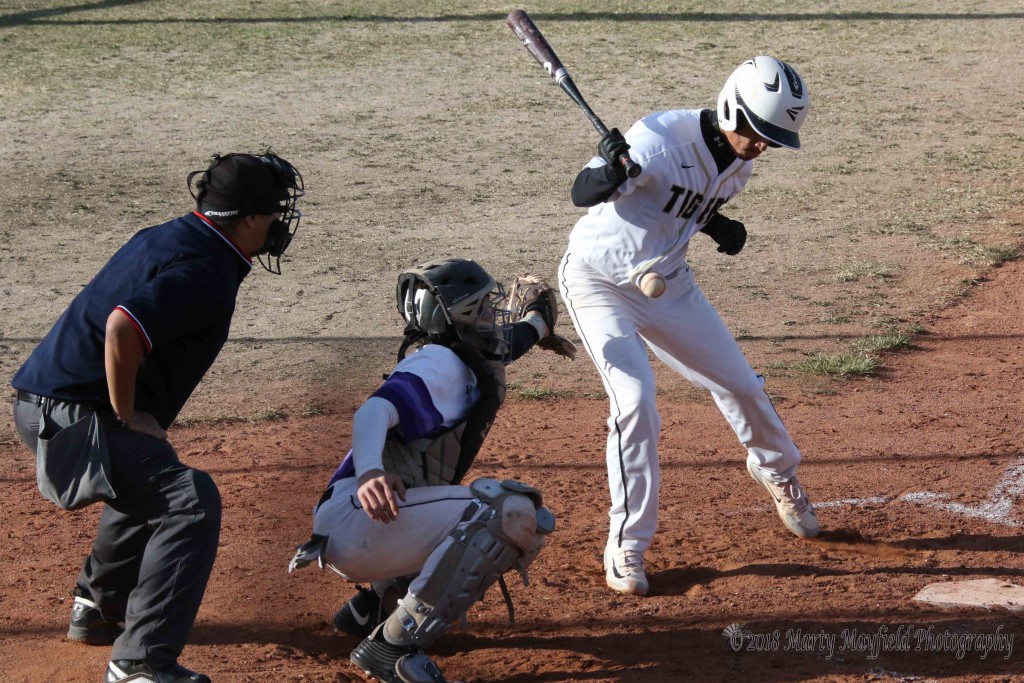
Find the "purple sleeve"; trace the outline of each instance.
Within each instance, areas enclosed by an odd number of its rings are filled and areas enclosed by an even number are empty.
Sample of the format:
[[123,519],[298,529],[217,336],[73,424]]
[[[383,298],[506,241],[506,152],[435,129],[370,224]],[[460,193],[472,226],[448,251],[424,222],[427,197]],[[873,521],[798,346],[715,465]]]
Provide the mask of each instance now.
[[443,416],[435,407],[431,396],[423,380],[417,375],[405,372],[395,372],[388,379],[373,395],[385,399],[395,406],[399,416],[399,423],[395,429],[403,439],[407,441],[429,435],[442,425],[444,420]]
[[[394,372],[388,379],[371,397],[381,397],[396,407],[399,417],[399,423],[395,428],[403,440],[410,440],[428,435],[443,424],[443,416],[435,407],[429,392],[423,380],[417,375],[405,372]],[[354,458],[350,450],[331,478],[328,485],[344,478],[355,476]]]

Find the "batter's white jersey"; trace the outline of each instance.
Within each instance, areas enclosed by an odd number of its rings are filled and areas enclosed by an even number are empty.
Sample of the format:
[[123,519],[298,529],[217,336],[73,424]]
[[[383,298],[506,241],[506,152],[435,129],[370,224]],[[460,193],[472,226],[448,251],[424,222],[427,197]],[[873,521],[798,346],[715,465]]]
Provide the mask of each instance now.
[[[744,188],[752,173],[752,162],[736,159],[720,173],[702,134],[699,110],[673,110],[652,114],[634,124],[626,134],[631,156],[644,169],[637,178],[627,180],[609,200],[592,207],[576,224],[570,236],[569,251],[616,284],[634,283],[649,268],[668,276],[684,265],[689,240],[721,206]],[[587,166],[596,168],[606,163],[596,156]]]
[[[644,118],[626,132],[630,156],[644,168],[638,178],[626,180],[608,200],[593,207],[575,225],[558,273],[562,296],[583,344],[599,371],[610,402],[606,458],[611,496],[609,546],[644,551],[650,543],[657,527],[660,469],[657,446],[661,424],[648,348],[670,368],[708,391],[746,449],[748,462],[774,481],[783,481],[794,475],[800,454],[763,389],[763,379],[753,371],[735,340],[697,284],[685,260],[688,242],[718,209],[742,189],[750,178],[753,163],[736,158],[723,135],[709,124],[702,131],[700,110],[659,112]],[[640,276],[649,269],[665,275],[668,287],[660,298],[648,299],[636,285]],[[710,146],[721,146],[718,164]],[[587,165],[593,168],[605,163],[597,157]]]

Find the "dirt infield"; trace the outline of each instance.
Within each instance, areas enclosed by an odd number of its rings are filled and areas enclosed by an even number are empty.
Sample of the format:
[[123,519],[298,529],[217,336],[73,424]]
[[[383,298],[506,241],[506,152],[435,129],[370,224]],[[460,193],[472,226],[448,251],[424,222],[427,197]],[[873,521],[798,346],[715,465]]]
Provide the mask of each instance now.
[[[657,368],[663,434],[661,527],[648,554],[652,591],[644,600],[614,595],[603,586],[600,552],[606,535],[608,495],[603,460],[606,400],[592,364],[534,352],[509,369],[510,396],[477,463],[476,475],[520,478],[540,485],[559,525],[532,570],[530,588],[511,584],[517,620],[511,625],[497,590],[470,613],[470,628],[445,635],[433,653],[451,680],[506,682],[833,681],[895,680],[1024,681],[1024,611],[931,608],[911,598],[932,582],[993,578],[1024,585],[1024,409],[1024,286],[1021,133],[1024,14],[1015,0],[921,1],[896,9],[881,0],[851,0],[839,8],[811,0],[781,0],[768,12],[761,3],[610,2],[595,10],[553,0],[526,6],[607,123],[620,126],[658,108],[711,105],[728,71],[754,53],[773,52],[798,66],[812,90],[812,108],[799,154],[771,150],[727,213],[745,222],[751,237],[739,257],[726,258],[698,238],[689,256],[699,281],[758,369],[805,457],[801,472],[825,532],[805,542],[786,533],[763,490],[748,478],[736,439],[707,396]],[[328,618],[354,588],[329,572],[285,573],[293,548],[308,536],[311,509],[348,444],[351,414],[393,363],[401,327],[392,300],[395,273],[414,262],[449,254],[476,258],[503,280],[525,268],[551,277],[578,212],[567,199],[569,183],[597,142],[580,113],[561,95],[503,25],[510,6],[455,0],[297,0],[285,4],[242,0],[0,2],[0,146],[11,182],[0,183],[6,218],[0,224],[0,374],[9,379],[80,287],[132,232],[190,210],[183,177],[215,151],[274,149],[301,169],[307,180],[306,216],[279,279],[257,270],[243,286],[230,342],[169,434],[183,460],[214,475],[224,499],[224,528],[213,576],[182,663],[222,683],[362,680],[347,660],[355,640],[333,634]],[[98,681],[110,651],[65,641],[71,588],[100,511],[60,512],[35,493],[34,464],[7,417],[0,424],[0,682]],[[841,379],[817,373],[815,361],[863,356],[864,345],[887,336],[909,340],[909,348],[875,353],[880,369],[870,376]]]
[[[607,494],[601,458],[605,401],[592,398],[513,399],[502,413],[479,460],[478,474],[540,482],[560,525],[532,570],[532,587],[512,586],[518,620],[511,626],[496,590],[471,615],[471,630],[451,632],[436,646],[437,659],[451,680],[526,682],[532,681],[829,680],[1022,680],[1024,612],[929,608],[911,600],[928,583],[990,577],[1024,585],[1024,452],[1019,383],[1024,366],[1024,260],[997,268],[960,304],[933,314],[912,350],[890,357],[882,377],[843,384],[833,395],[808,396],[799,385],[779,382],[780,410],[806,453],[802,476],[817,504],[824,533],[815,541],[799,541],[785,532],[762,492],[745,474],[742,453],[715,408],[684,396],[666,395],[661,528],[650,553],[652,593],[645,599],[614,596],[603,587],[600,563]],[[286,574],[291,549],[308,534],[309,511],[330,472],[323,457],[324,444],[343,444],[359,390],[341,386],[328,398],[332,414],[175,429],[171,437],[185,460],[214,474],[225,500],[224,534],[214,575],[183,661],[219,681],[359,681],[346,657],[355,640],[333,634],[328,618],[353,587],[316,568]],[[57,513],[34,492],[32,461],[9,442],[0,453],[5,530],[1,584],[0,661],[5,681],[95,681],[108,651],[63,641],[70,601],[67,593],[99,512]],[[752,634],[737,653],[722,634],[733,623]],[[967,636],[990,636],[989,652],[964,649]]]

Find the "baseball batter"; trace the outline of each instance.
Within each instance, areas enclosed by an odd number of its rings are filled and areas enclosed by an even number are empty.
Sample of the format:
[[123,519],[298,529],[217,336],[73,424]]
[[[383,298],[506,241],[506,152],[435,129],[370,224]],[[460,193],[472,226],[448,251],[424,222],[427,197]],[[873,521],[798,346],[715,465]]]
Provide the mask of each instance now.
[[[616,591],[643,596],[649,589],[643,558],[656,530],[659,487],[658,439],[661,422],[655,403],[654,377],[645,346],[669,367],[709,392],[747,451],[747,468],[752,477],[770,492],[783,522],[796,536],[813,537],[820,531],[814,510],[795,474],[801,455],[764,390],[764,379],[754,372],[724,323],[700,290],[686,261],[689,240],[700,231],[714,238],[720,252],[735,256],[747,239],[744,224],[724,217],[719,210],[748,184],[754,160],[769,147],[800,148],[798,132],[808,113],[807,85],[791,66],[772,57],[760,56],[743,63],[729,77],[718,98],[717,110],[674,110],[650,114],[623,134],[613,129],[598,145],[598,155],[580,172],[571,191],[574,204],[591,208],[574,226],[559,271],[561,293],[584,346],[597,367],[611,402],[606,456],[611,497],[610,531],[604,557],[607,584]],[[627,178],[620,161],[627,153],[644,168],[637,178]],[[665,288],[643,293],[652,277]]]
[[[554,527],[554,519],[535,488],[513,480],[478,479],[469,486],[459,485],[474,459],[505,396],[505,366],[544,339],[543,346],[571,356],[574,347],[553,332],[557,308],[553,289],[534,278],[520,278],[513,289],[513,312],[504,308],[504,291],[478,263],[462,259],[443,259],[415,267],[399,275],[396,304],[408,324],[396,367],[385,382],[354,414],[351,448],[314,510],[313,537],[298,549],[288,571],[317,561],[349,580],[371,583],[372,588],[361,588],[333,617],[337,630],[364,637],[350,657],[366,674],[386,682],[443,682],[445,678],[423,651],[511,568],[524,574]],[[425,344],[408,357],[405,352],[415,343]]]

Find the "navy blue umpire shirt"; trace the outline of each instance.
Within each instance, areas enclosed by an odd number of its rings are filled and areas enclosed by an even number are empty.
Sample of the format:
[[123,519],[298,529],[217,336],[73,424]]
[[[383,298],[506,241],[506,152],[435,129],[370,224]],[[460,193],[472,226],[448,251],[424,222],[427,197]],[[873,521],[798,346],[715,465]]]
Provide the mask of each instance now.
[[105,330],[107,318],[115,308],[133,322],[147,351],[137,374],[135,409],[153,414],[163,429],[169,427],[227,341],[239,285],[252,269],[252,259],[214,224],[196,212],[136,233],[83,288],[11,381],[15,389],[65,401],[86,403],[100,410],[111,410],[105,370]]

